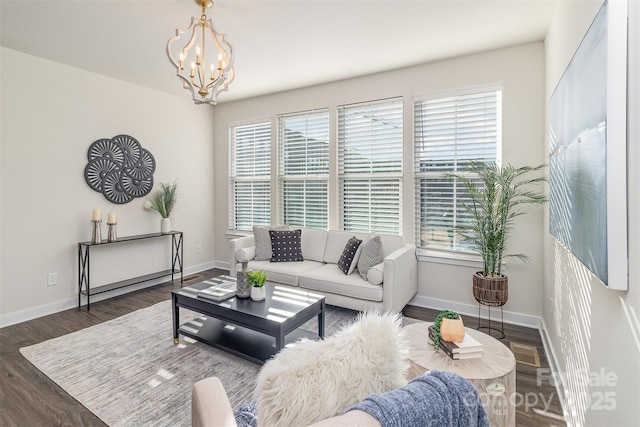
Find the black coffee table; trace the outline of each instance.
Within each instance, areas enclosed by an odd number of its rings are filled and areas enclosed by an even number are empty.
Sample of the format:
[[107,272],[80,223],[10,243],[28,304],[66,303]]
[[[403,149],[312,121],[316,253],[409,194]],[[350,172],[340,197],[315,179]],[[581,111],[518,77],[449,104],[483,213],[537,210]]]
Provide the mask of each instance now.
[[[178,343],[181,334],[257,363],[262,364],[278,352],[287,344],[303,337],[314,339],[324,337],[324,325],[325,297],[299,289],[292,288],[270,283],[265,284],[266,296],[264,301],[253,301],[249,298],[243,299],[235,297],[220,302],[216,302],[198,297],[196,292],[212,285],[204,281],[213,281],[217,279],[236,280],[228,276],[219,276],[194,283],[172,292],[173,332],[174,344]],[[181,307],[200,313],[206,316],[179,326],[179,311]],[[317,315],[318,325],[318,335],[298,328]]]

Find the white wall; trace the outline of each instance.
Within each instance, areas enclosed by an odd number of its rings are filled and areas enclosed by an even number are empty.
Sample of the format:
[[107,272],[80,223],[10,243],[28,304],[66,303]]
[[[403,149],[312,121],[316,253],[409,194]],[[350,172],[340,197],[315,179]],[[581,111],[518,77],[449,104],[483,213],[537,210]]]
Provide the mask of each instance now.
[[[91,240],[90,218],[93,207],[103,211],[103,236],[106,236],[106,214],[114,210],[118,217],[118,234],[122,236],[159,232],[160,215],[142,208],[144,197],[122,205],[112,204],[87,185],[83,176],[89,145],[96,140],[122,134],[134,136],[155,157],[157,168],[154,177],[155,183],[177,181],[179,186],[179,199],[174,216],[174,228],[185,232],[185,267],[192,270],[211,266],[213,257],[213,127],[211,106],[195,106],[187,96],[176,97],[8,49],[1,48],[1,197],[0,236],[1,240],[0,325],[5,325],[74,306],[77,302],[77,242]],[[94,249],[91,264],[93,285],[169,268],[169,239]],[[58,285],[47,286],[48,272],[58,272]],[[195,244],[203,244],[203,253],[195,254]]]
[[[216,230],[225,230],[228,226],[228,124],[264,119],[271,120],[275,140],[276,114],[326,107],[330,107],[333,141],[335,142],[335,118],[338,105],[397,96],[403,96],[405,100],[405,164],[403,226],[405,241],[414,242],[413,215],[412,96],[472,86],[499,83],[503,84],[503,161],[519,166],[545,163],[544,132],[544,52],[542,43],[534,43],[482,53],[323,85],[219,105],[215,107],[215,159]],[[512,289],[505,310],[538,317],[542,310],[542,207],[521,218],[511,241],[511,251],[526,253],[532,260],[531,264],[510,263],[507,267]],[[471,278],[474,268],[458,268],[441,264],[421,262],[419,268],[419,304],[451,306],[452,302],[458,303],[455,308],[477,314],[477,304],[471,294]],[[227,241],[222,234],[216,234],[215,253],[217,260],[227,260]],[[333,202],[330,208],[330,228],[337,228],[337,205]],[[330,182],[331,202],[335,201],[337,184],[334,173]],[[275,197],[272,202],[272,212],[277,208]],[[336,158],[335,144],[331,155]]]
[[[640,419],[638,412],[640,401],[640,291],[640,202],[638,198],[640,191],[640,68],[640,1],[629,1],[628,125],[628,220],[629,290],[625,292],[608,290],[582,265],[547,233],[548,218],[545,214],[544,243],[545,257],[544,309],[543,316],[558,367],[564,378],[564,393],[568,426],[637,426]],[[545,42],[546,64],[546,99],[548,100],[581,40],[600,7],[601,1],[559,2]],[[614,405],[614,410],[603,409]],[[608,384],[602,382],[608,378]]]

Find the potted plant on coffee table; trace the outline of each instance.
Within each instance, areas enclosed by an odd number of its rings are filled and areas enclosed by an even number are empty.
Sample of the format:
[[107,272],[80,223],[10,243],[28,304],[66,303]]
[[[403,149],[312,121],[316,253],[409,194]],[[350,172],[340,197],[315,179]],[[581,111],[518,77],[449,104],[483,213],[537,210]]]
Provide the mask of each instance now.
[[259,271],[247,270],[247,282],[251,287],[251,299],[255,301],[265,300],[265,290],[264,285],[268,276],[263,271]]
[[525,254],[506,254],[506,244],[514,225],[514,220],[525,212],[522,208],[526,205],[541,205],[547,201],[546,196],[532,187],[547,180],[545,176],[538,173],[547,165],[516,167],[510,165],[500,166],[494,163],[476,162],[469,163],[464,173],[446,173],[445,177],[454,178],[463,184],[466,194],[462,207],[469,215],[469,220],[456,225],[456,232],[466,241],[470,243],[470,249],[480,255],[483,261],[483,270],[473,274],[473,296],[480,304],[497,307],[504,305],[508,298],[508,277],[501,272],[503,258],[516,258],[527,262],[531,261]]

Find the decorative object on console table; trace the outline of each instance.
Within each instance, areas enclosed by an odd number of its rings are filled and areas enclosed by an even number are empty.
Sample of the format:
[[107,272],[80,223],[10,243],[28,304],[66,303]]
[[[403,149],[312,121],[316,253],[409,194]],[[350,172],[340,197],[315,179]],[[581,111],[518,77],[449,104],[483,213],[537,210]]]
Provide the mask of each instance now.
[[[164,234],[168,234],[171,230],[171,221],[170,216],[177,200],[177,182],[171,183],[160,183],[160,188],[153,193],[149,201],[150,203],[150,208],[157,211],[161,216],[161,232]],[[146,203],[145,206],[149,206]]]
[[107,238],[108,242],[116,242],[117,240],[116,225],[117,225],[115,212],[109,212],[108,215],[107,223],[108,227],[108,234]]
[[267,276],[263,271],[257,271],[247,270],[247,280],[251,287],[251,299],[254,301],[260,301],[265,299],[265,294],[264,283],[266,282]]
[[503,258],[515,258],[528,262],[529,258],[523,254],[506,254],[506,243],[516,217],[525,213],[520,209],[525,205],[543,205],[548,197],[530,187],[547,181],[545,176],[535,176],[529,179],[529,174],[541,171],[546,165],[515,167],[511,165],[500,166],[495,163],[487,163],[475,161],[468,163],[465,174],[450,172],[444,176],[459,182],[463,186],[468,202],[461,202],[463,210],[467,210],[469,221],[459,222],[455,229],[465,242],[470,243],[470,249],[482,257],[484,266],[482,270],[473,274],[473,296],[479,302],[478,329],[488,328],[480,326],[480,305],[489,306],[489,322],[488,331],[495,330],[504,338],[504,325],[502,320],[500,330],[491,327],[491,307],[500,307],[502,316],[502,307],[508,300],[508,277],[501,272]]
[[[462,324],[462,320],[459,314],[450,310],[442,310],[437,315],[433,325],[434,334],[433,341],[433,347],[437,353],[440,349],[440,342],[443,338],[442,324],[445,323],[445,336],[451,340],[457,339],[461,342],[464,337],[464,325]],[[453,322],[449,324],[445,320],[459,321],[459,325]],[[458,331],[460,326],[462,328],[462,332]]]
[[250,297],[251,293],[252,285],[248,281],[247,268],[248,262],[244,261],[240,264],[242,265],[241,270],[236,272],[237,286],[237,298],[246,298]]
[[95,244],[99,244],[102,242],[101,233],[101,211],[98,209],[94,209],[92,213],[92,236],[91,243]]

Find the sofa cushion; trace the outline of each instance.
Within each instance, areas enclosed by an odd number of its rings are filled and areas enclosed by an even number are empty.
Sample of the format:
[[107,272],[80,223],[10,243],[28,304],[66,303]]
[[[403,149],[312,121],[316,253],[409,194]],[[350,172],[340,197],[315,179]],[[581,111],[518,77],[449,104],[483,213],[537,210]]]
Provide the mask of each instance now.
[[271,262],[286,262],[303,261],[301,242],[301,229],[296,230],[284,231],[268,230],[271,238],[272,252]]
[[267,275],[267,281],[280,283],[293,286],[298,286],[299,279],[299,275],[323,266],[326,264],[315,261],[306,260],[301,262],[281,263],[272,263],[269,261],[250,261],[248,264],[248,268],[254,270],[263,270]]
[[326,292],[366,300],[379,302],[383,300],[383,291],[381,286],[372,285],[357,274],[345,275],[341,271],[336,264],[327,264],[321,267],[301,273],[298,279],[298,285],[306,289],[317,291],[321,293]]
[[367,274],[370,268],[381,262],[383,258],[382,253],[382,242],[380,236],[374,236],[362,244],[362,249],[358,261],[358,270],[363,279],[367,280]]
[[362,240],[358,239],[354,236],[348,241],[338,262],[338,266],[341,271],[345,274],[351,274],[354,270],[357,264],[357,260],[360,252]]
[[323,262],[324,255],[327,238],[327,231],[323,230],[307,228],[303,228],[301,240],[302,248],[302,254],[304,259],[314,261]]
[[327,234],[326,248],[325,248],[323,260],[326,263],[330,263],[337,264],[346,244],[350,238],[354,236],[361,240],[365,241],[369,235],[365,233],[359,233],[331,230]]
[[270,235],[268,230],[289,230],[289,226],[285,225],[283,226],[275,226],[271,227],[263,226],[253,226],[253,231],[255,242],[255,260],[259,260],[263,261],[270,260],[272,256],[272,248]]
[[367,281],[374,285],[379,285],[383,283],[384,275],[383,267],[385,263],[381,262],[381,263],[377,264],[370,268],[367,274]]

